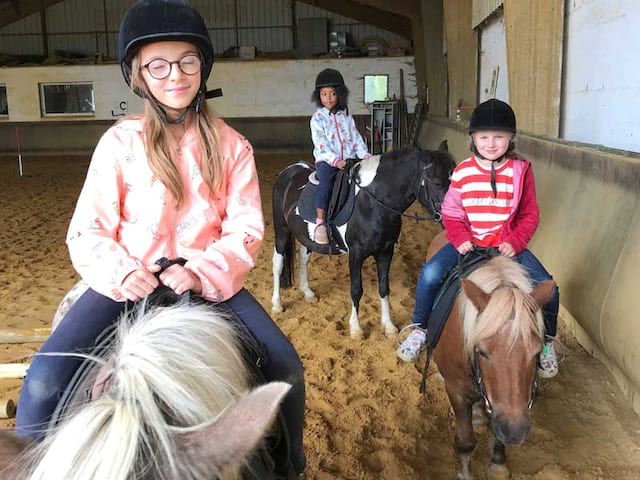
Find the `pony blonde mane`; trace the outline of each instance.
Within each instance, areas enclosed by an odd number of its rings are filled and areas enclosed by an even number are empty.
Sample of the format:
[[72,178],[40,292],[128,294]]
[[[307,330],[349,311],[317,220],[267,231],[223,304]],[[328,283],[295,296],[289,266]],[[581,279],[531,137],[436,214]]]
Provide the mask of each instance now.
[[496,334],[508,321],[508,349],[513,348],[517,341],[529,338],[532,333],[542,338],[544,331],[544,326],[540,310],[533,300],[529,295],[533,289],[529,278],[524,268],[515,261],[503,256],[499,256],[492,259],[483,266],[471,273],[468,278],[486,293],[492,295],[489,303],[479,315],[477,309],[462,290],[460,294],[463,320],[462,325],[464,344],[464,350],[467,355],[472,356],[476,345],[482,341]]
[[202,467],[180,453],[175,434],[192,431],[199,426],[209,424],[230,404],[249,390],[249,376],[238,343],[238,333],[220,313],[209,306],[183,305],[145,310],[144,305],[119,320],[116,336],[115,356],[110,368],[111,380],[100,398],[71,412],[58,429],[47,437],[31,456],[25,478],[35,480],[125,480],[149,478],[158,479],[207,479],[216,474],[221,478],[237,478],[238,467],[229,472],[202,471]]

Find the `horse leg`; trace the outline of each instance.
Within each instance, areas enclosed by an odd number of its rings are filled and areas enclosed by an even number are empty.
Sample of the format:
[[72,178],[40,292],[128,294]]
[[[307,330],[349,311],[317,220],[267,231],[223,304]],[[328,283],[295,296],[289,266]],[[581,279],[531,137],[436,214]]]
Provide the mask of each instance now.
[[272,260],[273,276],[272,312],[283,312],[284,310],[281,303],[280,292],[280,276],[283,270],[284,262],[284,255],[278,253],[275,248]]
[[300,243],[299,252],[299,289],[303,292],[304,296],[306,302],[311,303],[316,302],[317,298],[314,292],[310,288],[308,282],[308,262],[312,252],[306,247]]
[[506,464],[506,454],[505,445],[501,442],[493,435],[491,437],[491,462],[488,469],[488,474],[487,476],[489,480],[506,480],[510,478],[510,472]]
[[453,391],[447,383],[447,392],[455,414],[456,423],[455,440],[454,444],[462,465],[458,474],[458,480],[472,480],[470,466],[473,450],[475,449],[476,441],[472,423],[472,403],[462,394]]
[[350,333],[351,338],[357,340],[362,339],[362,331],[360,326],[358,317],[359,303],[363,293],[362,280],[362,266],[364,258],[352,248],[349,252],[349,264],[351,288],[350,290],[352,301],[352,311],[349,319]]
[[385,330],[385,337],[394,338],[398,331],[391,319],[389,297],[389,274],[390,266],[393,254],[393,246],[391,251],[386,251],[375,256],[378,278],[379,293],[381,305],[381,324]]

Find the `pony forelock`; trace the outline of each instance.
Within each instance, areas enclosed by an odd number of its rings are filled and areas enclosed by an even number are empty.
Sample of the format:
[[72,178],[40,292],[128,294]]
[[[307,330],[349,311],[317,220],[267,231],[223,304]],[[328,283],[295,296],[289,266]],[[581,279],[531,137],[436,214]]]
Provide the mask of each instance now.
[[[208,423],[249,390],[249,374],[238,344],[238,332],[221,313],[210,306],[180,305],[145,310],[143,305],[120,319],[117,329],[114,358],[110,366],[110,381],[100,398],[70,413],[67,419],[37,447],[27,461],[27,470],[24,477],[33,480],[121,480],[150,478],[159,479],[191,479],[202,478],[201,466],[180,454],[175,443],[175,432]],[[207,472],[228,478],[228,472]]]
[[472,356],[476,345],[495,334],[504,327],[508,328],[507,340],[509,349],[513,348],[519,340],[529,339],[532,334],[542,337],[544,330],[544,325],[540,311],[530,296],[532,289],[532,284],[524,268],[515,261],[503,256],[494,258],[470,274],[468,278],[486,293],[491,294],[491,299],[483,311],[479,314],[477,309],[462,291],[460,295],[462,304],[464,348],[466,355]]

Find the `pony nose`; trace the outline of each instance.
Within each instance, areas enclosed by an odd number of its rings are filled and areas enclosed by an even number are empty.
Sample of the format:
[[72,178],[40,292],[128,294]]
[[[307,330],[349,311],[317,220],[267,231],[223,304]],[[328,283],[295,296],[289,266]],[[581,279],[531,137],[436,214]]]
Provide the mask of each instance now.
[[497,416],[492,419],[492,428],[498,440],[506,445],[521,445],[525,439],[530,430],[530,423],[529,419],[525,417],[517,420],[508,420],[501,416]]

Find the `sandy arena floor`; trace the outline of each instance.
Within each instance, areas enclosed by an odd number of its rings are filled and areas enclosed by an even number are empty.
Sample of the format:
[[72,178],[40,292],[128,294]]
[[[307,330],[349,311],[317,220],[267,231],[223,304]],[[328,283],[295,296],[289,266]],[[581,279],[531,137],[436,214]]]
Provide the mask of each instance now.
[[[394,341],[385,338],[379,324],[379,306],[374,262],[369,258],[364,271],[365,296],[362,302],[361,317],[366,339],[360,342],[349,339],[347,321],[350,310],[347,257],[311,257],[309,282],[321,301],[316,304],[306,304],[297,288],[282,292],[285,312],[274,317],[298,350],[306,368],[307,399],[306,438],[309,479],[455,479],[457,464],[452,448],[453,420],[442,382],[432,375],[427,397],[418,394],[419,371],[396,360]],[[570,338],[562,338],[566,353],[559,376],[544,385],[544,393],[534,407],[533,430],[522,447],[508,449],[509,463],[514,479],[557,480],[573,479],[596,480],[630,480],[640,478],[640,419],[634,414],[605,368],[587,354]],[[88,165],[88,157],[25,157],[25,177],[18,177],[16,158],[0,158],[0,328],[35,329],[48,327],[60,298],[77,279],[68,259],[63,237]],[[437,231],[436,226],[406,221],[404,225],[391,270],[391,302],[394,321],[399,327],[408,323],[412,309],[415,280],[429,241]],[[267,226],[267,239],[258,267],[251,273],[247,286],[269,311],[271,295],[271,259],[273,236],[271,229],[271,186],[280,169],[302,157],[294,155],[257,155]],[[38,348],[37,344],[0,345],[0,362],[17,362]],[[475,454],[474,474],[484,479],[488,442],[483,434]],[[0,397],[17,398],[20,381],[0,380]],[[12,426],[12,421],[1,421],[1,426]]]

